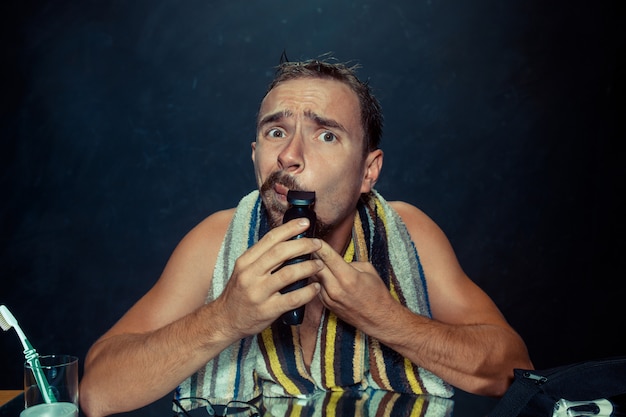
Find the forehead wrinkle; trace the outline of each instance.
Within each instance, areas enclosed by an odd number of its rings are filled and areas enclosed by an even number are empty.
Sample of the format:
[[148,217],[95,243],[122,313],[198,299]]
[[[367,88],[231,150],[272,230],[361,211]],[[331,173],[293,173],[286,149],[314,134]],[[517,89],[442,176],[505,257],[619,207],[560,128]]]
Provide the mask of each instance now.
[[[304,110],[304,116],[319,126],[339,129],[345,132],[347,132],[346,128],[339,122],[333,119],[324,117],[311,110]],[[267,124],[276,123],[285,118],[289,118],[294,116],[294,113],[288,109],[280,110],[260,118],[258,122],[259,127]]]
[[268,123],[274,123],[279,121],[283,119],[284,118],[288,118],[293,116],[293,112],[287,109],[280,111],[278,111],[263,117],[258,120],[257,125],[259,127]]
[[304,113],[306,117],[314,121],[317,125],[326,127],[339,129],[345,132],[347,131],[339,122],[333,119],[325,118],[310,110],[306,110]]

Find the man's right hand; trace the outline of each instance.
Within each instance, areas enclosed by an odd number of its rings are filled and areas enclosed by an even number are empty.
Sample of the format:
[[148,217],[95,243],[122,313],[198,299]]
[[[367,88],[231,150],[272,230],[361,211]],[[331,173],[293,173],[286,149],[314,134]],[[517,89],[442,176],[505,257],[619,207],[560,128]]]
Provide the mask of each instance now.
[[318,260],[311,260],[279,268],[283,263],[290,259],[306,254],[310,254],[320,249],[323,244],[317,239],[304,238],[295,240],[289,240],[308,228],[310,222],[305,218],[299,218],[288,222],[271,230],[253,246],[237,259],[233,272],[223,292],[214,302],[220,304],[219,311],[225,315],[219,319],[224,325],[223,330],[226,336],[235,340],[259,333],[269,326],[283,313],[308,303],[319,293],[320,287],[319,283],[313,283],[301,289],[284,294],[279,293],[281,289],[290,284],[313,275],[323,269],[323,263]]

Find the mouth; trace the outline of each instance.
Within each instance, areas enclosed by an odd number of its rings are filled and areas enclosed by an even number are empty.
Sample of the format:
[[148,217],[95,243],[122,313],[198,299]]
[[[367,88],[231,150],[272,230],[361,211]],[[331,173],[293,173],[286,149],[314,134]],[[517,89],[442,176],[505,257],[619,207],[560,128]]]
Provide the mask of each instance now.
[[260,191],[263,196],[264,202],[268,210],[274,213],[275,217],[282,217],[282,216],[289,206],[287,198],[288,192],[291,190],[300,190],[302,189],[295,178],[281,171],[277,171],[270,174],[263,182],[260,188]]
[[282,202],[286,202],[287,200],[287,195],[289,190],[290,189],[285,186],[284,185],[279,183],[275,183],[273,189],[275,193],[278,200]]

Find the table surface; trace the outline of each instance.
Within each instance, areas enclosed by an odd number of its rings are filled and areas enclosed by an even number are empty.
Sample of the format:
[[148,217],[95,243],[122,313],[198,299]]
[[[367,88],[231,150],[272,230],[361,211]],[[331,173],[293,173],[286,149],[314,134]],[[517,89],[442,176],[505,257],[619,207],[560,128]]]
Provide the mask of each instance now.
[[0,390],[0,407],[16,397],[24,391],[21,390]]
[[[497,403],[497,400],[492,398],[476,396],[457,390],[454,399],[454,417],[486,417]],[[0,390],[0,417],[19,417],[19,413],[23,410],[23,401],[22,390]],[[119,414],[120,416],[131,417],[168,417],[172,415],[172,407],[171,396],[168,395],[152,404],[132,412]],[[80,416],[84,416],[81,411]]]

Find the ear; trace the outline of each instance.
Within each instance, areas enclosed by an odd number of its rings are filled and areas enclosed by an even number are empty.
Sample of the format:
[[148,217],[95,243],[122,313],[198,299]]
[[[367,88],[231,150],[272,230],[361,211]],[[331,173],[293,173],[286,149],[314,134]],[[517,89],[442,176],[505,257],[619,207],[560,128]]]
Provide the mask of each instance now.
[[255,157],[256,145],[256,141],[253,141],[251,144],[252,153],[251,156],[253,163],[255,163]]
[[361,188],[361,193],[369,193],[373,189],[382,169],[383,161],[383,150],[377,149],[368,154],[365,159],[365,168],[364,175]]

